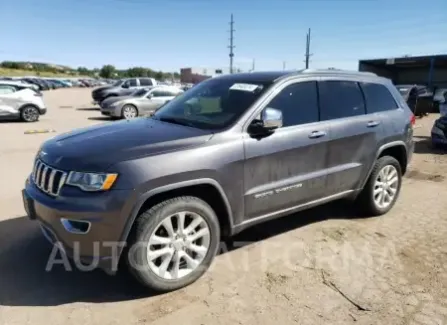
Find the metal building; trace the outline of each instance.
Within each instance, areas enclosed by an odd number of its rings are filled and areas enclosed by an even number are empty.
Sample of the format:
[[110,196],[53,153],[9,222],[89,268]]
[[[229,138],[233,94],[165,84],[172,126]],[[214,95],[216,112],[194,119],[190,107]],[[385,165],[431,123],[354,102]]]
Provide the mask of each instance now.
[[[191,83],[195,84],[209,78],[224,74],[229,74],[229,68],[181,68],[180,71],[180,78],[182,83]],[[235,72],[241,72],[241,69],[235,69]]]
[[409,56],[396,58],[364,60],[359,60],[359,71],[365,71],[372,72],[390,79],[396,84],[415,84],[424,85],[430,87],[447,87],[447,54],[442,55],[424,56],[413,57]]

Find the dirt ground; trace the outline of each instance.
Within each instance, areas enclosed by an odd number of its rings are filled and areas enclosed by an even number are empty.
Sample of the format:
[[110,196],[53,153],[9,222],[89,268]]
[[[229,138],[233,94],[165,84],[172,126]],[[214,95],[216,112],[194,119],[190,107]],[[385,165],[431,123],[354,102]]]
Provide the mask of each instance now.
[[[152,296],[142,292],[126,277],[110,277],[101,272],[64,271],[60,266],[47,273],[45,268],[51,249],[39,232],[37,224],[25,219],[20,194],[23,183],[31,168],[33,157],[43,140],[74,128],[105,122],[98,111],[91,110],[90,89],[70,89],[46,92],[45,99],[50,111],[38,123],[28,124],[9,122],[0,123],[0,177],[4,185],[0,189],[0,325],[119,324],[249,324],[447,324],[447,199],[447,155],[431,150],[429,143],[429,131],[436,115],[417,120],[416,138],[417,144],[410,171],[405,179],[399,201],[390,213],[380,218],[358,219],[344,202],[338,202],[258,226],[238,236],[234,248],[230,249],[224,245],[212,268],[201,280],[182,290],[164,295]],[[56,132],[44,134],[23,134],[29,129],[51,129]]]

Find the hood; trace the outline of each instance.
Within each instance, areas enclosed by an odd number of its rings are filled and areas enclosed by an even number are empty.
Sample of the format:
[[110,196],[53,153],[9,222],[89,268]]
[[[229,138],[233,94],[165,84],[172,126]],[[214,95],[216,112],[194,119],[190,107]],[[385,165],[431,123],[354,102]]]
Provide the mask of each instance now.
[[58,169],[69,171],[86,171],[97,172],[104,171],[110,166],[121,161],[134,159],[202,144],[211,138],[212,132],[154,120],[149,118],[138,118],[136,119],[119,121],[76,130],[71,132],[59,135],[45,142],[41,149],[40,158],[46,163]]
[[113,88],[115,88],[110,85],[106,86],[104,86],[95,88],[95,89],[92,91],[96,93],[106,90]]
[[129,96],[118,96],[116,97],[110,97],[105,99],[101,104],[102,105],[106,107],[112,105],[114,103],[124,100],[126,100],[134,98],[135,97]]

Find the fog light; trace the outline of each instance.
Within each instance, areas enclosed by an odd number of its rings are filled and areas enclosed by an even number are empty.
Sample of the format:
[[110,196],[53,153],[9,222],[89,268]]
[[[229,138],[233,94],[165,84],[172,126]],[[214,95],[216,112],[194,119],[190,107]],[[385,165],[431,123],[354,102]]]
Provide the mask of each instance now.
[[86,234],[89,232],[91,227],[91,223],[87,221],[76,220],[72,220],[63,218],[62,217],[61,222],[64,227],[66,231],[75,234]]

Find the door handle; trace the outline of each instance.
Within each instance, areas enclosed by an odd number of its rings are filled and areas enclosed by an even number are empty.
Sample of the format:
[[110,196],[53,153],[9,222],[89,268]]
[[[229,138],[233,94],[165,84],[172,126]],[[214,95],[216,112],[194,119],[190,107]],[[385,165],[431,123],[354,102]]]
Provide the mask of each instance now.
[[380,123],[380,121],[370,121],[367,123],[367,127],[375,127],[379,125]]
[[318,138],[322,137],[326,135],[326,132],[322,131],[314,131],[309,134],[309,138]]

